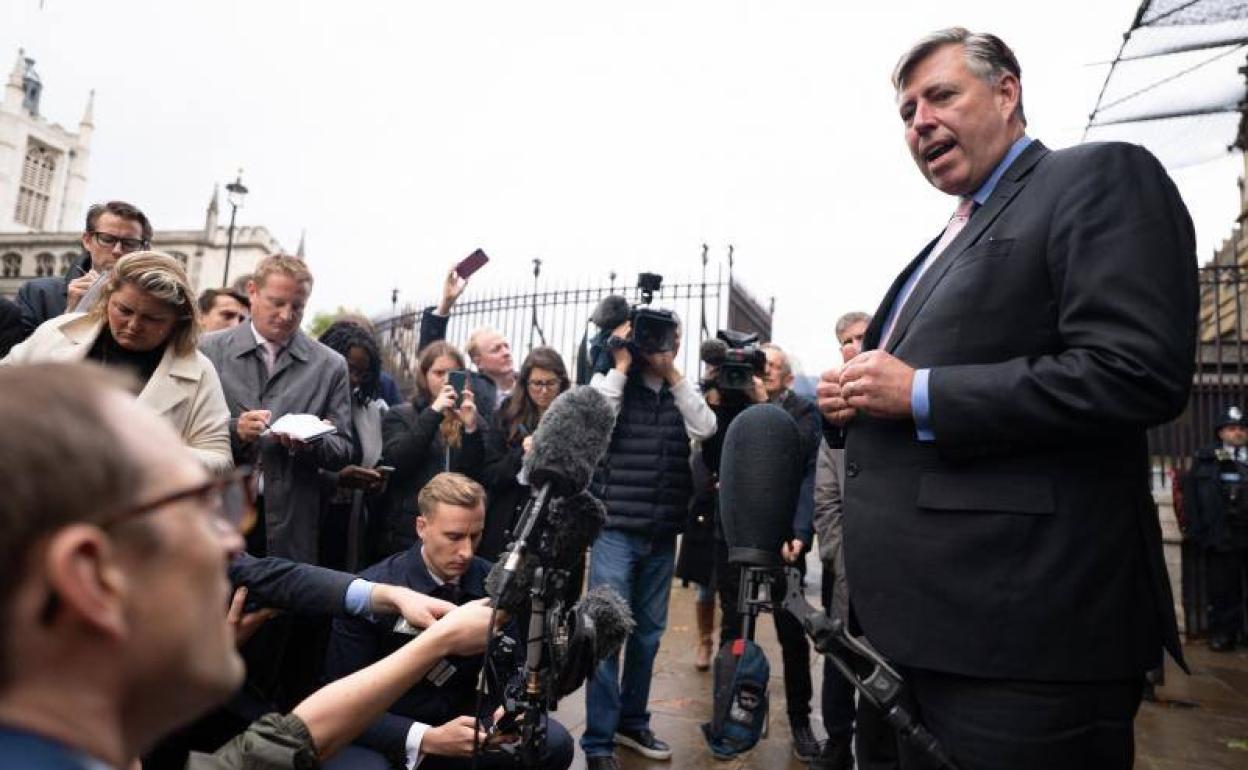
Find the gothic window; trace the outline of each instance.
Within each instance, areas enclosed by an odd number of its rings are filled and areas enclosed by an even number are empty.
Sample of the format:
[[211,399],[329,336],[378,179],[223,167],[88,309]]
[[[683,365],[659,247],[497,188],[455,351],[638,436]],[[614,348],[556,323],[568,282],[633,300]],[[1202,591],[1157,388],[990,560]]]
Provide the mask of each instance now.
[[3,278],[14,278],[21,276],[22,260],[20,255],[16,253],[8,253],[3,256],[2,261]]
[[188,255],[175,251],[167,252],[180,263],[184,270],[188,269],[189,265]]
[[78,257],[77,253],[71,252],[67,252],[61,255],[60,262],[61,266],[60,271],[61,276],[67,277],[72,269]]
[[19,189],[15,218],[17,222],[38,230],[44,229],[47,212],[52,193],[53,178],[55,173],[58,152],[34,139],[29,139]]
[[36,269],[35,273],[36,277],[50,277],[54,275],[54,256],[49,253],[43,253],[36,256]]

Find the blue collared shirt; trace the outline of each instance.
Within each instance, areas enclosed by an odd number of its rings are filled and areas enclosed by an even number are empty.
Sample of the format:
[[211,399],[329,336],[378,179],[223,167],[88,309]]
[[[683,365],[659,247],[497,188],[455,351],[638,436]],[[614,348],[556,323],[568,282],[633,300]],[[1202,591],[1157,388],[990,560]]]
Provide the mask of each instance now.
[[[929,386],[930,369],[916,369],[912,383],[911,402],[913,418],[915,422],[917,438],[921,441],[929,442],[935,440],[935,435],[931,425]],[[1034,139],[1025,135],[1014,142],[1004,157],[989,176],[971,197],[977,207],[981,207],[988,201],[1004,173]],[[897,296],[905,296],[904,290]]]

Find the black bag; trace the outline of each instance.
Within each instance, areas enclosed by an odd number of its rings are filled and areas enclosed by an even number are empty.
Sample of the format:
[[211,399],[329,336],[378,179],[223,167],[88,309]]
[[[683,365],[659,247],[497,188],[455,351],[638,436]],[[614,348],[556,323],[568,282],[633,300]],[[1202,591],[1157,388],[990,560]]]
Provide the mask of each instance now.
[[770,671],[768,660],[760,647],[751,640],[743,638],[724,643],[714,661],[714,681],[712,721],[702,725],[701,729],[713,755],[720,760],[728,760],[754,747],[764,732],[767,721],[769,705],[768,686]]

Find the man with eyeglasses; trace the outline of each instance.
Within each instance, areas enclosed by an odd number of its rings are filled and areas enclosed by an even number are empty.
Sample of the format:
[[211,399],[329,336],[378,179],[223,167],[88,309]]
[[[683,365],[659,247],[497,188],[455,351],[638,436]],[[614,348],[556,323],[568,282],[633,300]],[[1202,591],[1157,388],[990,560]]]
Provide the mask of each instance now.
[[[243,668],[227,608],[230,592],[226,565],[242,551],[241,531],[252,511],[242,472],[212,479],[163,419],[133,400],[126,379],[88,365],[55,363],[10,367],[0,371],[0,420],[9,428],[0,433],[0,460],[9,475],[0,506],[0,647],[0,767],[33,770],[121,770],[169,731],[226,698],[243,682]],[[373,666],[313,694],[285,716],[270,713],[213,755],[192,755],[188,768],[309,767],[342,749],[398,696],[446,656],[479,654],[488,638],[490,610],[476,604],[449,611],[415,640]]]
[[124,254],[149,248],[153,228],[144,213],[133,205],[122,201],[110,201],[89,207],[85,229],[81,238],[84,254],[71,266],[67,275],[33,279],[22,286],[17,297],[21,310],[24,335],[28,336],[43,322],[69,311],[88,311],[92,303],[87,295],[98,280]]

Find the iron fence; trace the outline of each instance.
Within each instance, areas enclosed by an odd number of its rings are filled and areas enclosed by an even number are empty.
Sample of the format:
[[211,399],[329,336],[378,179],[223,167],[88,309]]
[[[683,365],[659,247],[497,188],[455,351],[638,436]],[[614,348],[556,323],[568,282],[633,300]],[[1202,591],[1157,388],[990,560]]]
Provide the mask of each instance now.
[[1248,374],[1245,355],[1248,350],[1248,330],[1245,326],[1244,312],[1248,309],[1248,300],[1245,296],[1244,271],[1232,252],[1199,269],[1200,305],[1196,366],[1190,402],[1184,413],[1170,423],[1149,431],[1150,452],[1153,458],[1152,473],[1154,490],[1170,488],[1177,477],[1189,468],[1193,454],[1214,439],[1214,423],[1232,403],[1248,408]]
[[[563,357],[570,373],[575,373],[578,353],[596,330],[588,321],[593,310],[603,298],[616,293],[637,304],[641,294],[635,283],[624,280],[613,271],[605,283],[543,280],[539,262],[535,264],[533,287],[472,288],[455,304],[447,328],[446,339],[462,349],[471,331],[483,327],[494,327],[510,341],[517,367],[531,348],[543,345],[555,348]],[[774,301],[764,306],[731,276],[731,268],[717,267],[713,275],[708,275],[705,263],[700,279],[664,283],[654,295],[652,306],[676,311],[684,328],[678,364],[684,373],[699,372],[698,356],[700,343],[724,327],[759,334],[762,340],[770,340]],[[429,302],[408,304],[403,311],[374,321],[383,343],[386,367],[402,386],[411,387],[423,309],[437,304],[432,297]]]

